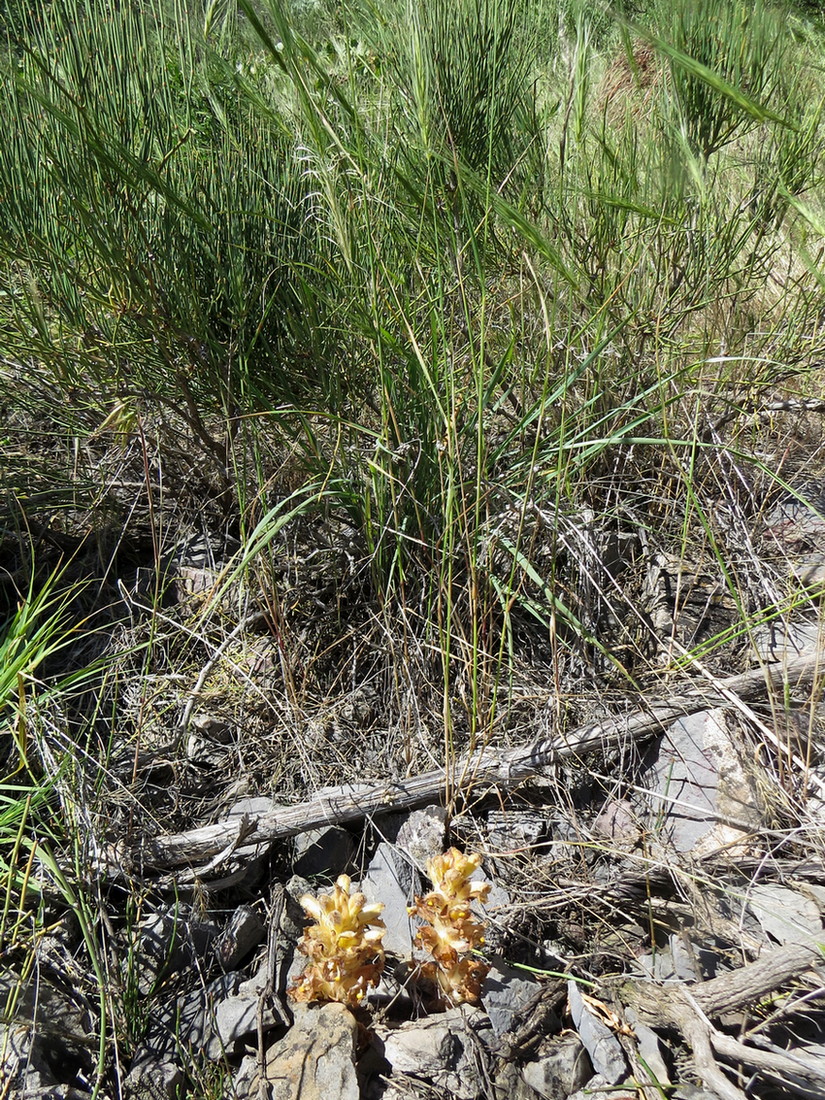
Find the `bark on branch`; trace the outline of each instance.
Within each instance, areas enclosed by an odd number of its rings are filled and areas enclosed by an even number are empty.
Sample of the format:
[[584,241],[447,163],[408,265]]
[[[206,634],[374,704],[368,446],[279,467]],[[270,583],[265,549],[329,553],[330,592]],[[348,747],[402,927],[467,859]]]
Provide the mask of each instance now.
[[789,945],[775,949],[754,962],[704,983],[689,985],[658,986],[651,982],[630,982],[623,985],[618,995],[624,1006],[633,1008],[641,1021],[655,1027],[679,1030],[693,1049],[696,1068],[706,1085],[726,1100],[744,1100],[744,1093],[725,1077],[717,1063],[713,1053],[733,1064],[741,1064],[772,1077],[807,1087],[813,1085],[821,1090],[825,1083],[825,1061],[801,1052],[790,1051],[769,1054],[721,1032],[712,1024],[712,1018],[759,1001],[825,960],[822,946],[814,939],[806,943]]

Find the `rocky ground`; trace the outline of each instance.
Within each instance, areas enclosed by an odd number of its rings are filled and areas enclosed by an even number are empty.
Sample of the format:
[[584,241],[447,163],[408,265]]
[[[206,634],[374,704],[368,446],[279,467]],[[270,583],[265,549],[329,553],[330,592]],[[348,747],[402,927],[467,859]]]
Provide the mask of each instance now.
[[[825,517],[818,506],[787,498],[763,518],[763,543],[807,594],[787,617],[773,616],[748,637],[750,670],[731,677],[712,672],[699,662],[631,704],[616,699],[557,734],[550,687],[532,682],[533,703],[496,744],[469,748],[450,765],[411,752],[407,774],[384,773],[373,685],[367,678],[315,702],[277,775],[265,776],[276,756],[250,752],[251,742],[275,744],[271,712],[286,706],[270,688],[279,651],[271,607],[247,606],[217,646],[202,645],[200,675],[183,684],[167,671],[142,713],[142,738],[111,754],[111,801],[88,819],[90,867],[100,899],[98,974],[83,972],[83,922],[70,905],[46,890],[50,919],[26,970],[7,959],[2,978],[13,1011],[3,1029],[4,1095],[25,1097],[269,1097],[286,1100],[428,1097],[582,1100],[585,1096],[683,1100],[821,1096],[825,1090],[825,987],[823,963],[825,792],[820,615]],[[477,1003],[435,1004],[413,981],[417,922],[408,909],[428,889],[427,862],[451,846],[483,857],[477,876],[492,888],[474,910],[486,933],[480,957],[490,966]],[[356,1009],[337,1003],[296,1003],[288,994],[307,961],[297,949],[307,920],[299,899],[324,894],[341,874],[384,909],[386,963],[379,983]],[[667,658],[697,635],[704,617],[734,620],[708,569],[655,554],[643,581]],[[188,555],[175,560],[169,612],[226,590],[221,562]],[[347,782],[329,783],[348,752]],[[128,1019],[106,1017],[113,1003],[128,1007]],[[173,736],[161,715],[178,714]],[[137,613],[123,629],[146,629]],[[129,599],[139,604],[138,576]]]

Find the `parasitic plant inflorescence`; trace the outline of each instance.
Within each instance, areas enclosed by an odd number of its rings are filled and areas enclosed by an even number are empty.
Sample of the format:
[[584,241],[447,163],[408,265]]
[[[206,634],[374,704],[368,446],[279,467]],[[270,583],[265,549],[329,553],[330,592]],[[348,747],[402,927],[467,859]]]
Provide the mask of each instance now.
[[474,1003],[479,1000],[482,983],[490,967],[473,954],[484,942],[485,925],[472,911],[472,903],[485,901],[491,885],[470,878],[481,864],[481,855],[464,855],[453,847],[445,853],[428,861],[426,871],[433,884],[432,892],[415,899],[415,905],[409,908],[410,915],[420,918],[423,923],[416,936],[416,944],[432,956],[434,960],[417,964],[416,973],[434,985],[439,1001],[454,1005],[466,1002]]
[[384,907],[382,903],[367,904],[363,893],[352,893],[350,876],[340,875],[330,895],[304,895],[300,900],[302,907],[317,922],[307,927],[297,948],[310,960],[307,967],[290,991],[292,998],[298,1002],[325,1001],[338,1001],[353,1007],[359,1005],[370,988],[378,984],[385,960],[382,940],[386,930],[380,915]]

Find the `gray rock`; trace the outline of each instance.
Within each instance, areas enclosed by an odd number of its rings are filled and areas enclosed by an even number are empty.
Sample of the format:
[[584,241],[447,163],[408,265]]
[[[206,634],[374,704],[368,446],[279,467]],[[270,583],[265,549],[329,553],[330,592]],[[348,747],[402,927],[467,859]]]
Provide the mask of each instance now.
[[568,998],[572,1019],[595,1070],[611,1085],[618,1084],[627,1075],[628,1067],[621,1045],[611,1030],[586,1005],[576,982],[570,981],[568,985]]
[[787,661],[802,655],[814,653],[821,650],[825,644],[825,630],[821,621],[792,623],[778,619],[766,624],[762,624],[755,629],[752,636],[753,649],[758,657],[769,662]]
[[589,1080],[583,1088],[570,1095],[566,1100],[595,1100],[600,1097],[611,1100],[638,1100],[639,1090],[634,1087],[622,1088],[615,1088],[603,1075],[597,1073]]
[[266,928],[257,912],[250,905],[242,905],[235,910],[227,926],[221,934],[216,946],[218,961],[224,970],[233,970],[246,955],[262,942],[266,935]]
[[[359,1100],[360,1092],[355,1062],[358,1031],[356,1020],[344,1005],[333,1003],[316,1006],[296,1005],[294,1025],[284,1038],[274,1043],[266,1052],[265,1071],[270,1100]],[[258,1082],[254,1074],[248,1096],[257,1096]]]
[[500,1068],[496,1075],[494,1083],[494,1095],[497,1100],[542,1100],[541,1094],[535,1091],[525,1080],[520,1069],[513,1062],[505,1062]]
[[237,992],[242,976],[236,972],[230,972],[217,978],[206,986],[199,982],[176,999],[163,1004],[158,1012],[150,1018],[143,1051],[133,1059],[133,1065],[138,1064],[142,1058],[171,1061],[180,1043],[200,1051],[208,1044],[213,1032],[213,1021],[215,1006],[223,1000]]
[[397,1077],[429,1081],[437,1089],[450,1092],[459,1100],[474,1100],[484,1087],[483,1050],[479,1033],[486,1023],[485,1015],[479,1008],[463,1005],[438,1015],[406,1023],[393,1030],[381,1029],[379,1034],[383,1042],[383,1055],[392,1068],[392,1080]]
[[[205,1048],[207,1056],[213,1060],[218,1060],[224,1056],[235,1054],[239,1045],[257,1036],[260,999],[258,995],[242,995],[238,994],[227,998],[215,1006],[212,1024],[212,1034]],[[266,1032],[281,1022],[273,1013],[269,1005],[265,1003],[263,1010],[263,1027]]]
[[678,1087],[672,1095],[672,1100],[720,1100],[719,1095],[699,1086],[687,1084]]
[[636,847],[640,840],[642,828],[630,802],[625,799],[610,799],[594,821],[592,827],[594,835],[608,845],[613,852],[626,852]]
[[655,848],[673,849],[699,857],[724,847],[729,857],[748,853],[748,837],[763,824],[755,778],[745,771],[735,742],[728,728],[725,712],[717,708],[681,718],[674,723],[660,741],[653,761],[645,773],[651,822],[648,831]]
[[407,854],[415,866],[421,871],[425,871],[427,861],[443,853],[446,846],[446,826],[447,814],[444,806],[432,805],[410,813],[399,829],[396,840],[397,847]]
[[387,929],[383,941],[384,949],[406,959],[412,955],[413,926],[406,908],[412,904],[416,888],[416,875],[405,856],[388,843],[381,842],[359,887],[369,902],[384,902],[382,917]]
[[825,583],[825,554],[811,554],[789,562],[790,573],[796,580],[806,587],[814,587]]
[[47,1051],[53,1047],[64,1048],[70,1052],[77,1048],[85,1048],[92,1029],[91,1019],[87,1010],[74,1002],[68,994],[53,984],[42,973],[35,972],[27,981],[23,981],[19,975],[9,970],[0,971],[0,1004],[13,1005],[17,1021],[27,1020],[33,1034],[39,1038],[48,1040]]
[[505,854],[515,851],[522,852],[536,846],[546,836],[548,829],[547,815],[538,811],[517,809],[519,810],[490,810],[487,816],[487,838],[492,855]]
[[260,1100],[260,1095],[257,1089],[259,1081],[258,1059],[257,1054],[250,1054],[242,1058],[235,1074],[227,1079],[223,1094],[223,1100]]
[[809,883],[799,883],[799,891],[814,901],[818,908],[821,915],[825,915],[825,886]]
[[252,796],[239,799],[229,808],[226,815],[226,820],[239,819],[244,816],[251,818],[256,818],[276,811],[283,808],[283,804],[269,797],[263,796]]
[[184,1080],[181,1068],[172,1061],[145,1058],[132,1067],[123,1084],[122,1091],[123,1100],[183,1100],[184,1092]]
[[207,714],[195,714],[190,718],[186,749],[187,758],[196,765],[219,767],[224,764],[232,751],[236,736],[236,730],[229,722],[216,716]]
[[6,1087],[12,1086],[18,1090],[14,1095],[35,1094],[58,1083],[47,1060],[43,1039],[36,1035],[31,1027],[26,1025],[11,1024],[7,1026],[0,1024],[0,1079]]
[[582,1088],[593,1076],[593,1066],[579,1036],[567,1033],[550,1040],[537,1060],[526,1064],[522,1069],[522,1078],[539,1096],[551,1100],[565,1100],[571,1094]]
[[755,915],[762,929],[781,944],[795,944],[808,943],[814,937],[821,938],[822,922],[817,904],[810,897],[780,884],[767,883],[753,885],[748,891],[747,900],[748,907]]
[[294,870],[296,874],[309,878],[323,876],[333,880],[351,868],[355,847],[352,837],[345,829],[335,826],[327,828],[310,830],[295,837],[294,845]]
[[210,947],[219,936],[220,930],[216,924],[191,919],[183,909],[153,913],[138,925],[137,958],[138,990],[144,995],[149,995],[161,980],[172,972],[190,968],[199,959],[203,959]]
[[[485,937],[485,944],[487,952],[497,952],[502,950],[507,931],[504,923],[500,918],[500,914],[506,911],[511,902],[510,896],[507,890],[496,881],[492,881],[484,904],[476,902],[472,905],[473,910],[480,918],[486,922]],[[483,869],[479,868],[471,877],[473,881],[489,881]]]
[[632,1008],[626,1008],[624,1013],[627,1022],[634,1030],[637,1051],[647,1068],[652,1079],[651,1084],[655,1086],[667,1086],[671,1084],[668,1069],[663,1056],[661,1043],[655,1031],[639,1020],[638,1015]]
[[502,960],[497,959],[492,963],[490,971],[482,986],[482,1002],[488,1014],[493,1031],[498,1039],[517,1024],[526,1006],[532,1001],[540,987],[534,978],[525,972],[515,969]]
[[691,982],[705,976],[698,973],[694,954],[678,934],[671,934],[667,946],[658,948],[654,953],[644,953],[636,958],[637,963],[645,973],[659,982],[668,982],[677,979],[681,981]]

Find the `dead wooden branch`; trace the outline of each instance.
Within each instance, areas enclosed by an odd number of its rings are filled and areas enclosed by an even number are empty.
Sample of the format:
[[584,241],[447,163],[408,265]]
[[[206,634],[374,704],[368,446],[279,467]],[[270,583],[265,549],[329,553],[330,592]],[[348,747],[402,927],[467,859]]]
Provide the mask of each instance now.
[[106,861],[109,874],[125,869],[156,873],[194,865],[196,877],[216,877],[227,868],[216,866],[216,858],[229,851],[235,860],[248,852],[251,859],[261,844],[323,826],[346,823],[389,812],[403,811],[487,786],[508,788],[563,760],[603,751],[623,741],[639,741],[666,730],[677,718],[719,705],[730,705],[731,698],[752,701],[779,693],[778,707],[784,707],[784,692],[809,684],[821,674],[825,677],[825,654],[797,658],[692,689],[667,700],[651,700],[639,708],[598,723],[582,726],[570,733],[505,750],[485,749],[460,759],[449,774],[440,768],[408,779],[366,785],[346,785],[298,805],[244,819],[221,822],[179,834],[148,838],[132,846],[121,844],[111,850]]
[[755,1070],[789,1078],[792,1074],[807,1085],[813,1083],[821,1086],[825,1078],[825,1069],[819,1060],[789,1051],[781,1058],[727,1036],[713,1027],[712,1018],[757,1002],[823,961],[823,950],[814,939],[807,943],[790,945],[773,950],[754,962],[704,983],[660,986],[648,981],[624,982],[617,996],[624,1006],[633,1008],[640,1020],[651,1026],[679,1030],[693,1050],[697,1071],[707,1086],[726,1100],[743,1100],[744,1094],[724,1076],[715,1059],[714,1052],[727,1061],[748,1066]]

